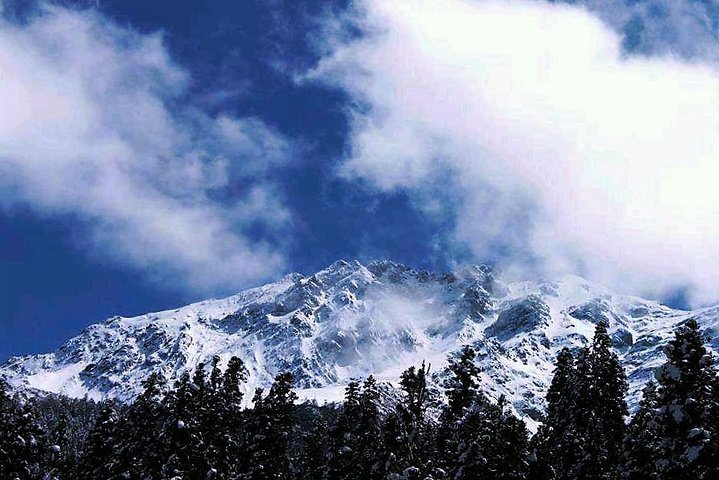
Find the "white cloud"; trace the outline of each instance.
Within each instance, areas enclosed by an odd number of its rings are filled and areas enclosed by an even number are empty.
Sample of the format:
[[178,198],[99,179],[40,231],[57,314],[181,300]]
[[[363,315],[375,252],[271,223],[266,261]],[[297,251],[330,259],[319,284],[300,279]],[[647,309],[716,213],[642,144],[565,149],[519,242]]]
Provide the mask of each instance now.
[[583,8],[519,1],[419,0],[409,2],[361,1],[361,27],[371,34],[349,42],[339,42],[308,77],[347,89],[356,102],[350,152],[342,174],[371,181],[380,189],[406,189],[424,197],[433,187],[437,172],[450,172],[459,208],[455,236],[469,244],[480,258],[495,249],[497,243],[530,250],[548,273],[577,269],[580,258],[584,274],[621,288],[648,293],[683,284],[693,284],[697,301],[719,300],[719,261],[712,256],[713,246],[719,244],[719,165],[714,144],[719,134],[719,75],[710,67],[663,58],[628,58],[621,52],[621,38]]
[[579,4],[598,14],[601,18],[624,34],[627,47],[637,53],[653,55],[660,54],[676,55],[684,58],[708,60],[716,63],[719,59],[717,48],[719,44],[719,31],[715,23],[719,9],[715,2],[699,2],[688,0],[645,0],[628,2],[621,0],[582,0]]
[[[248,231],[258,225],[273,232],[288,227],[288,215],[268,178],[268,172],[284,164],[292,155],[292,145],[256,118],[209,117],[197,109],[169,107],[184,94],[189,75],[170,60],[160,35],[142,35],[116,26],[98,14],[47,7],[45,13],[22,25],[0,22],[0,199],[7,206],[20,201],[45,214],[72,214],[89,225],[94,253],[140,269],[156,281],[207,293],[239,288],[274,273],[284,265],[281,252],[252,236]],[[232,202],[215,200],[229,188],[233,188]],[[253,185],[237,194],[235,181]]]

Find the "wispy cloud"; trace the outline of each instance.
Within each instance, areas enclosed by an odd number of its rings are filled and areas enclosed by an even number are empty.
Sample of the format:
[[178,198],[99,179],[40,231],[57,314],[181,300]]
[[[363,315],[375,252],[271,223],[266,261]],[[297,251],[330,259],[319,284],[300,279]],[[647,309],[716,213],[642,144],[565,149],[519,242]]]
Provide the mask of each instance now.
[[368,180],[381,190],[404,189],[424,199],[435,187],[434,178],[449,178],[457,213],[454,237],[470,245],[479,258],[497,254],[496,249],[513,251],[506,268],[539,267],[544,274],[573,270],[624,289],[655,293],[679,285],[692,285],[697,302],[719,299],[719,263],[711,252],[719,240],[719,189],[714,187],[719,170],[713,143],[719,133],[719,74],[711,67],[667,57],[631,57],[622,50],[623,38],[586,9],[540,2],[507,1],[425,0],[405,2],[361,1],[354,21],[367,35],[347,41],[341,34],[330,37],[331,52],[305,77],[347,90],[355,102],[351,147],[341,173],[348,177]]
[[585,0],[578,2],[568,0],[567,3],[576,3],[594,12],[610,25],[623,34],[623,44],[628,51],[648,55],[671,55],[689,59],[709,60],[715,64],[719,59],[719,25],[716,20],[719,15],[719,3],[708,1],[676,0],[644,0],[627,2],[623,0]]
[[257,118],[211,117],[197,108],[182,106],[189,81],[188,73],[171,61],[160,34],[144,35],[119,27],[97,13],[46,6],[42,13],[23,25],[0,21],[0,201],[7,209],[16,203],[28,204],[43,214],[71,214],[90,229],[89,243],[96,254],[143,271],[151,278],[166,285],[208,293],[238,288],[275,273],[285,264],[279,245],[267,241],[267,235],[286,231],[290,219],[270,175],[293,157],[294,146]]

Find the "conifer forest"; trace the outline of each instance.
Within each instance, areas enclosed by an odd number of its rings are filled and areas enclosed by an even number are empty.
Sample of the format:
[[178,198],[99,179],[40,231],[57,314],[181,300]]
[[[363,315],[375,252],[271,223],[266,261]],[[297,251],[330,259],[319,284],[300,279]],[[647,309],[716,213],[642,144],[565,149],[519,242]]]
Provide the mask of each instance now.
[[623,368],[613,350],[605,323],[598,323],[591,344],[575,351],[564,349],[557,357],[542,424],[532,436],[522,420],[514,415],[503,397],[494,402],[483,393],[474,351],[469,346],[449,362],[441,390],[430,379],[430,366],[424,364],[406,369],[398,380],[399,390],[380,384],[372,377],[348,384],[341,404],[300,403],[294,391],[292,374],[279,374],[269,390],[257,389],[251,399],[243,399],[242,390],[248,375],[241,359],[234,356],[222,370],[218,359],[185,375],[173,385],[163,385],[156,373],[144,381],[144,392],[130,404],[73,399],[55,395],[27,396],[0,382],[0,480],[63,479],[282,480],[411,480],[472,479],[501,480],[707,480],[719,478],[719,380],[712,355],[708,353],[697,322],[691,319],[678,327],[666,350],[666,362],[656,371],[656,380],[646,385],[639,408],[630,417],[625,399],[627,383]]

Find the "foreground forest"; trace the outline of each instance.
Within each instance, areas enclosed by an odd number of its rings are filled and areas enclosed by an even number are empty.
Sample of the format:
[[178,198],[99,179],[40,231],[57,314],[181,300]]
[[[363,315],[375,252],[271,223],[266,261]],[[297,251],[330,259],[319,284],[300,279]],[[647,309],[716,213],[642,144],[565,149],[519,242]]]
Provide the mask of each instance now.
[[185,375],[171,388],[161,384],[159,375],[153,374],[144,382],[144,392],[131,404],[77,400],[52,395],[28,399],[18,393],[11,395],[8,385],[0,380],[0,479],[41,479],[170,479],[174,480],[231,479],[359,479],[417,480],[464,479],[590,480],[719,479],[719,382],[712,355],[707,353],[697,322],[691,319],[678,328],[666,351],[666,363],[656,372],[657,383],[648,383],[638,411],[629,419],[625,398],[627,386],[624,370],[612,349],[605,322],[597,324],[592,344],[575,352],[565,349],[557,357],[543,424],[532,437],[521,419],[513,415],[504,397],[492,402],[480,389],[479,371],[474,362],[475,353],[469,346],[449,362],[443,395],[428,382],[430,366],[423,365],[406,370],[399,379],[399,392],[377,383],[373,377],[347,385],[342,405],[297,404],[290,373],[279,374],[268,392],[256,390],[250,408],[243,408],[242,383],[247,379],[243,362],[234,356],[222,371],[218,360]]

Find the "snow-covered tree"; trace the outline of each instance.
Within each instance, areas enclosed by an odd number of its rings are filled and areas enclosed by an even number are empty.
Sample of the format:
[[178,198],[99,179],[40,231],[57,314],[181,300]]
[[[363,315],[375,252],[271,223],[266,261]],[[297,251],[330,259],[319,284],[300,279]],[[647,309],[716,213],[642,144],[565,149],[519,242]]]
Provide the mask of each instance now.
[[246,476],[247,480],[283,480],[291,477],[290,461],[288,451],[290,436],[294,427],[294,419],[293,414],[297,397],[292,389],[293,379],[291,373],[284,373],[276,376],[269,392],[266,397],[262,397],[262,390],[257,391],[253,400],[254,405],[248,419],[245,447],[248,451],[249,456],[248,470]]
[[329,447],[329,438],[328,423],[324,416],[318,412],[312,421],[310,427],[302,433],[301,438],[300,453],[296,467],[296,478],[300,478],[310,480],[325,480],[327,478],[327,454]]
[[496,404],[485,398],[480,398],[473,403],[459,423],[458,428],[459,437],[458,454],[449,471],[450,478],[458,480],[482,479],[491,480],[520,480],[526,477],[528,465],[528,433],[524,422],[511,413],[505,398],[501,397]]
[[337,418],[329,432],[330,444],[328,455],[327,477],[342,480],[358,478],[359,473],[357,467],[359,453],[357,433],[362,413],[361,400],[361,388],[359,382],[353,380],[345,388],[345,396],[341,409]]
[[458,359],[450,361],[448,367],[449,373],[451,374],[445,385],[448,404],[443,414],[446,422],[450,423],[460,418],[463,414],[465,409],[469,408],[476,400],[478,395],[480,369],[474,362],[476,353],[472,347],[466,345],[463,349]]
[[429,400],[427,379],[430,368],[423,362],[419,369],[413,366],[404,371],[400,377],[400,386],[403,392],[403,397],[395,406],[394,410],[386,418],[384,428],[384,451],[383,456],[386,460],[386,469],[398,478],[415,475],[421,479],[430,476],[435,466],[436,458],[434,444],[435,439],[433,425],[426,421],[425,414]]
[[120,439],[118,435],[118,430],[120,419],[115,401],[108,401],[103,407],[92,428],[88,435],[81,460],[77,466],[78,478],[110,478],[117,473],[123,470],[123,466],[118,464],[121,459],[117,455]]
[[423,361],[421,367],[417,370],[413,365],[401,374],[399,384],[405,395],[402,403],[404,404],[414,417],[416,422],[422,422],[428,401],[427,378],[431,366],[427,366]]
[[655,382],[650,381],[643,390],[643,396],[638,410],[629,424],[624,441],[624,461],[622,478],[629,480],[653,480],[657,478],[656,465],[659,453],[660,434],[656,420],[656,412],[658,400]]
[[556,479],[609,480],[619,478],[622,458],[622,444],[625,429],[624,418],[628,411],[624,398],[627,388],[626,376],[617,356],[612,350],[606,322],[598,322],[592,344],[581,350],[576,359],[567,348],[561,351],[556,361],[554,376],[547,397],[547,418],[533,442],[535,457],[532,467],[531,479]]
[[705,340],[695,319],[691,319],[676,329],[674,339],[670,341],[665,350],[667,361],[656,373],[658,384],[657,397],[656,420],[662,440],[659,445],[659,457],[656,463],[657,477],[664,480],[716,478],[716,472],[708,472],[707,465],[716,453],[705,447],[712,445],[712,420],[713,403],[715,396],[716,372],[712,355],[708,353],[704,345]]
[[568,348],[563,348],[557,357],[552,381],[546,397],[547,403],[547,410],[545,420],[532,441],[534,453],[534,460],[531,465],[531,471],[530,478],[540,480],[567,478],[572,467],[576,462],[579,456],[578,443],[579,445],[578,433],[573,422],[573,416],[577,377],[574,357]]
[[606,322],[599,322],[596,326],[592,344],[581,352],[577,361],[577,387],[575,399],[574,421],[580,442],[580,456],[575,465],[574,476],[579,479],[592,480],[610,480],[619,478],[622,458],[622,443],[625,431],[625,418],[628,413],[625,397],[628,386],[625,373],[617,355],[612,350]]
[[0,378],[0,478],[27,480],[38,479],[42,477],[41,464],[41,456],[43,449],[42,440],[44,436],[31,407],[23,398],[11,396],[8,384]]

